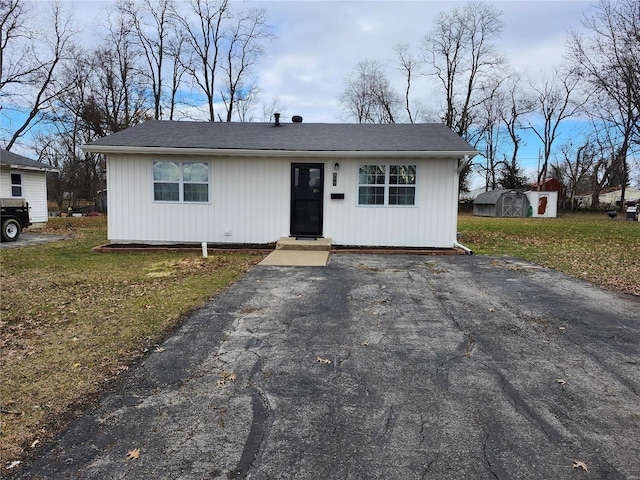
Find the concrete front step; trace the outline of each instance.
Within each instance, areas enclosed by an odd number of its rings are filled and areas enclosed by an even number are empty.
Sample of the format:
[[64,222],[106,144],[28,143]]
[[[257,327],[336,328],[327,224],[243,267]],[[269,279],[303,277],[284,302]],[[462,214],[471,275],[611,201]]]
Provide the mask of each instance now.
[[285,250],[308,251],[331,251],[331,238],[303,239],[298,239],[294,237],[281,237],[277,243],[276,250]]
[[305,250],[307,251],[297,250],[281,250],[283,249],[273,251],[259,263],[259,265],[270,266],[302,266],[323,267],[327,264],[330,253],[329,251]]

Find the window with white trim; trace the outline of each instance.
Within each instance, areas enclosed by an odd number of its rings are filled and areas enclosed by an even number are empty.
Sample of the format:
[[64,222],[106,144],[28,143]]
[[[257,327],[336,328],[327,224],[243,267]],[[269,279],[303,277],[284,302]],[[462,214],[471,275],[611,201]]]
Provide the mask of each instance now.
[[18,173],[10,173],[11,181],[11,197],[23,197],[23,192],[22,175]]
[[416,182],[416,165],[392,165],[360,165],[358,173],[358,205],[405,206],[415,206]]
[[165,202],[206,203],[209,201],[209,164],[206,162],[198,162],[188,161],[184,162],[172,161],[153,161],[153,167],[154,201]]

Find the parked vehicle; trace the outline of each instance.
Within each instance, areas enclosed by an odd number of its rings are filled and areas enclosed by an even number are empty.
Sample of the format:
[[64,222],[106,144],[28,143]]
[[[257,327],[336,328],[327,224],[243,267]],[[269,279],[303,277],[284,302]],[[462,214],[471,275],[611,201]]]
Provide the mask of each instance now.
[[2,241],[14,241],[18,239],[23,228],[27,227],[31,224],[29,214],[29,208],[28,203],[25,199],[4,198],[0,198],[0,209],[1,237]]

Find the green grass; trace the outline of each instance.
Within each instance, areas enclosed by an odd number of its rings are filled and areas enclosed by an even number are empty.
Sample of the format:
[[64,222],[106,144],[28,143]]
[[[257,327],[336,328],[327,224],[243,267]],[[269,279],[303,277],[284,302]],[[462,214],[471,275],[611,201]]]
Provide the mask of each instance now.
[[595,283],[611,290],[640,296],[640,223],[620,219],[612,220],[604,213],[582,214],[562,214],[556,219],[530,218],[500,218],[480,217],[464,214],[459,215],[458,229],[463,235],[461,242],[478,254],[497,255],[511,255],[546,266]]
[[2,443],[0,453],[3,462],[21,458],[82,410],[84,405],[111,380],[177,327],[190,311],[203,305],[214,295],[235,281],[263,256],[237,253],[212,255],[205,259],[199,253],[130,253],[110,254],[92,253],[91,248],[106,242],[106,221],[102,218],[74,218],[50,221],[47,230],[51,233],[72,234],[71,239],[27,248],[2,250],[0,342],[2,353],[0,368],[0,408],[2,412]]

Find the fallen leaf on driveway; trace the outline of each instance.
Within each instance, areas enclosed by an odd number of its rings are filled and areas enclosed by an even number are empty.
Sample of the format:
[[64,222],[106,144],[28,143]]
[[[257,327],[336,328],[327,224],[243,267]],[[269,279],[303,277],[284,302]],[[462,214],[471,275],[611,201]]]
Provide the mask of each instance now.
[[495,312],[496,311],[495,308],[489,308],[488,311],[491,312]]
[[129,460],[136,459],[138,459],[140,455],[140,449],[139,448],[129,451],[126,458]]
[[573,468],[580,468],[588,472],[588,469],[587,464],[581,461],[573,460]]
[[221,388],[225,386],[229,383],[231,382],[235,382],[237,378],[236,375],[230,372],[228,372],[224,371],[219,374],[223,378],[219,380],[216,382],[217,387]]
[[317,362],[325,364],[330,364],[332,363],[331,360],[322,358],[321,357],[317,357],[316,360]]
[[562,385],[566,384],[567,381],[565,379],[559,378],[555,380],[558,381],[556,382]]

